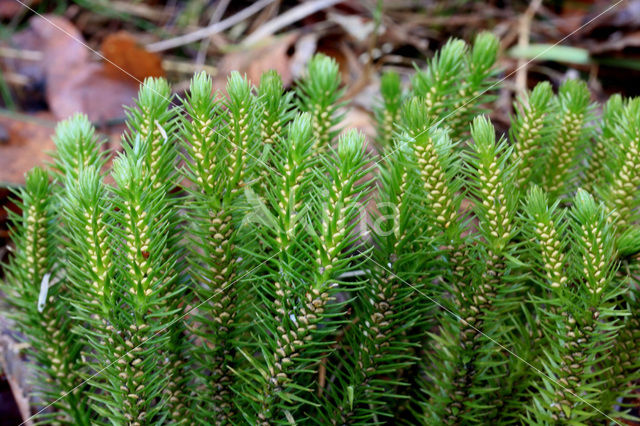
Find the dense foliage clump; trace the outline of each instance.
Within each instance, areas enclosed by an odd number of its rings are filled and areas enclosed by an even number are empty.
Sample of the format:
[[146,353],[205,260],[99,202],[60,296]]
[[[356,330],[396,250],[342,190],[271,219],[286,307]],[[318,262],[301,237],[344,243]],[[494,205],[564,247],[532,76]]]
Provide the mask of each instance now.
[[267,72],[256,87],[236,72],[229,77],[225,94],[215,93],[209,76],[196,74],[184,99],[174,100],[167,81],[149,78],[141,88],[136,107],[130,109],[123,148],[110,165],[91,124],[81,114],[61,123],[56,132],[57,155],[50,171],[33,169],[20,191],[22,215],[13,214],[15,249],[3,288],[14,308],[12,312],[27,340],[38,373],[32,383],[37,422],[73,424],[397,424],[601,424],[631,417],[627,398],[638,375],[640,323],[636,280],[639,264],[640,100],[613,96],[601,112],[582,81],[568,80],[555,91],[545,82],[515,101],[511,129],[501,137],[485,114],[495,94],[497,39],[485,32],[470,45],[451,39],[405,87],[397,73],[383,74],[377,111],[378,134],[370,147],[361,133],[340,129],[344,108],[338,64],[327,56],[315,55],[294,91],[286,91],[277,73]]

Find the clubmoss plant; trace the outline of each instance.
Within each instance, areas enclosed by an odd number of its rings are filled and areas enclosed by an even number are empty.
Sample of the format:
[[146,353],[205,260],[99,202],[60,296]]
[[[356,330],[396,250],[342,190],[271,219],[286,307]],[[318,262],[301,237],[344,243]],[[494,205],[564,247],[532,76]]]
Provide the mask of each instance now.
[[617,151],[617,155],[609,160],[609,168],[612,180],[611,184],[604,189],[606,203],[620,228],[624,230],[637,219],[637,212],[640,181],[640,171],[637,160],[640,147],[640,131],[638,127],[640,123],[640,102],[635,98],[624,108],[618,121],[614,135],[616,141],[620,146]]
[[[338,64],[328,56],[315,55],[302,79],[289,91],[274,71],[265,74],[256,88],[240,73],[232,73],[219,93],[208,75],[196,74],[183,97],[174,96],[166,80],[149,78],[141,88],[135,106],[129,110],[122,148],[110,165],[100,137],[86,117],[78,114],[57,126],[52,170],[35,169],[26,176],[26,185],[15,192],[22,214],[12,213],[14,248],[2,285],[36,374],[30,386],[36,422],[85,425],[233,424],[427,424],[606,424],[635,419],[631,394],[640,375],[638,281],[640,274],[640,231],[638,216],[640,101],[613,96],[599,116],[585,84],[572,79],[556,91],[544,81],[516,101],[508,133],[502,136],[483,113],[494,95],[498,44],[495,36],[482,32],[471,45],[451,39],[405,86],[396,73],[384,74],[376,113],[379,134],[372,142],[354,130],[340,130],[346,104]],[[368,145],[376,140],[380,153]]]
[[510,132],[510,137],[514,141],[515,153],[518,163],[516,184],[519,189],[525,190],[532,177],[535,167],[539,165],[538,159],[542,150],[548,143],[548,138],[552,132],[553,126],[548,118],[553,115],[551,102],[553,94],[551,86],[548,82],[541,82],[533,89],[530,95],[520,99],[515,107],[516,112]]
[[271,147],[283,133],[283,130],[292,117],[293,101],[291,92],[285,92],[281,78],[275,71],[269,71],[264,74],[257,89],[257,95],[261,106],[260,123],[260,136],[265,147]]
[[423,209],[418,195],[420,188],[415,171],[407,160],[407,146],[403,145],[394,152],[388,164],[381,166],[380,175],[381,190],[377,195],[379,213],[374,216],[370,234],[378,249],[369,254],[368,264],[370,269],[366,275],[368,283],[355,294],[357,298],[353,303],[353,317],[359,319],[350,329],[346,330],[343,338],[353,351],[346,359],[342,357],[330,357],[327,364],[327,371],[336,371],[337,383],[326,390],[329,400],[336,407],[328,412],[319,409],[323,422],[346,424],[370,424],[377,421],[392,421],[395,414],[388,409],[404,398],[402,387],[403,380],[398,380],[396,376],[407,374],[414,361],[412,354],[420,346],[429,317],[426,311],[432,305],[424,305],[420,308],[412,306],[412,295],[416,292],[430,292],[427,284],[433,276],[424,265],[434,262],[428,249],[421,248],[431,241],[423,241],[414,211]]
[[297,91],[299,98],[298,106],[301,111],[310,113],[312,117],[313,137],[313,149],[315,153],[324,150],[337,135],[337,126],[341,119],[341,114],[338,110],[340,105],[338,101],[344,93],[340,87],[341,79],[339,67],[335,60],[322,54],[317,54],[311,60],[306,74],[298,84]]
[[[530,194],[528,209],[539,237],[543,264],[548,277],[545,284],[553,296],[543,301],[556,309],[543,309],[539,300],[540,313],[550,317],[551,321],[545,323],[548,342],[559,334],[563,336],[563,344],[552,344],[543,363],[552,374],[544,376],[540,389],[540,394],[534,397],[534,406],[546,408],[535,411],[532,420],[535,424],[568,420],[584,421],[590,419],[601,418],[600,403],[594,385],[598,379],[592,372],[595,363],[602,362],[608,348],[618,331],[617,320],[624,312],[614,309],[613,301],[620,293],[620,286],[611,283],[617,267],[615,260],[615,235],[603,204],[598,205],[590,195],[583,191],[577,193],[570,213],[569,224],[558,229],[552,222],[562,220],[557,215],[555,206],[550,209],[542,193],[536,191]],[[563,231],[575,236],[576,246],[570,255],[576,268],[566,269],[562,262],[563,246],[559,240]],[[575,285],[570,284],[569,278],[575,280]]]
[[[120,352],[115,345],[118,334],[114,324],[119,324],[117,308],[118,289],[113,275],[115,270],[112,240],[109,230],[112,220],[113,204],[107,200],[107,188],[97,170],[93,166],[82,170],[77,180],[69,179],[66,184],[66,190],[61,203],[68,233],[74,244],[68,246],[65,254],[69,261],[67,266],[71,304],[75,313],[76,334],[88,336],[86,347],[82,349],[85,354],[88,369],[85,373],[89,386],[98,393],[104,389],[110,389],[119,399],[96,400],[94,410],[105,413],[117,413],[124,421],[124,413],[119,409],[124,400],[121,387],[125,387],[126,372],[118,359]],[[94,371],[98,371],[105,367],[103,375],[92,377]],[[105,360],[109,361],[107,365],[101,365]]]
[[78,180],[78,175],[83,168],[92,167],[99,169],[104,166],[106,153],[102,150],[102,142],[97,136],[95,130],[86,115],[78,114],[73,116],[69,119],[58,124],[54,137],[56,150],[54,154],[54,167],[59,183],[64,184],[64,179],[69,178],[74,180]]
[[[343,303],[333,303],[341,285],[348,286],[339,276],[361,266],[363,254],[356,230],[360,202],[367,194],[365,177],[368,171],[363,136],[352,131],[340,137],[336,151],[319,159],[327,175],[308,170],[310,176],[321,188],[322,196],[313,201],[305,217],[295,218],[293,209],[305,211],[295,201],[297,189],[303,190],[300,174],[309,168],[299,162],[314,150],[310,142],[312,134],[311,122],[305,115],[293,121],[289,129],[283,180],[273,186],[274,192],[269,194],[267,208],[273,220],[272,226],[262,226],[265,242],[287,258],[279,263],[274,256],[269,256],[264,264],[268,272],[262,276],[268,280],[257,291],[263,292],[264,309],[254,320],[263,331],[261,351],[264,355],[264,364],[258,367],[259,376],[247,381],[246,386],[261,386],[253,391],[259,405],[251,407],[255,414],[245,411],[244,415],[248,420],[268,424],[278,421],[278,413],[289,413],[312,397],[301,381],[318,367],[318,361],[329,342],[326,338],[334,333],[341,322],[339,318],[343,313]],[[294,235],[296,223],[308,226],[300,233]]]
[[275,152],[274,146],[277,142],[279,138],[284,137],[287,123],[292,119],[293,113],[293,92],[285,92],[281,78],[275,71],[271,71],[264,74],[257,89],[257,96],[261,111],[259,119],[260,133],[260,138],[263,149],[260,157],[262,163],[261,172],[261,182],[263,189],[267,182],[270,169],[273,165],[271,159]]
[[481,105],[490,100],[496,85],[492,83],[491,78],[495,72],[495,64],[498,48],[498,40],[491,33],[483,32],[477,36],[470,50],[463,40],[453,39],[449,40],[434,56],[428,63],[426,70],[418,70],[412,80],[413,95],[422,98],[427,109],[427,118],[433,122],[443,119],[451,129],[452,137],[456,140],[469,130],[469,119],[482,111]]
[[175,281],[179,279],[174,270],[175,257],[171,252],[169,235],[173,236],[176,229],[171,229],[170,212],[164,188],[157,187],[155,179],[145,172],[144,164],[149,155],[147,149],[152,147],[137,140],[133,146],[127,148],[126,154],[114,160],[112,175],[115,181],[113,202],[116,208],[113,215],[113,234],[120,237],[121,244],[116,245],[117,257],[119,296],[127,308],[116,332],[119,338],[115,339],[117,363],[123,364],[124,385],[120,388],[122,392],[121,401],[126,421],[143,424],[153,418],[163,407],[152,402],[166,389],[171,393],[171,386],[166,387],[175,370],[166,370],[165,356],[169,346],[168,332],[161,335],[156,331],[165,329],[170,321],[179,318],[179,312],[168,299],[178,295],[174,293]]
[[14,231],[16,235],[16,255],[6,267],[7,274],[5,291],[9,301],[17,310],[15,314],[20,330],[27,336],[31,345],[37,349],[32,352],[36,366],[37,385],[34,389],[34,395],[54,404],[51,411],[43,411],[41,417],[43,421],[67,424],[90,424],[86,395],[78,370],[82,365],[80,355],[81,347],[72,335],[69,308],[62,300],[66,292],[66,283],[62,277],[56,243],[56,223],[53,219],[55,202],[51,195],[53,189],[46,171],[36,167],[27,174],[25,187],[17,194],[22,201],[20,207],[23,213],[20,219],[13,214],[13,221],[18,224]]
[[427,201],[427,205],[433,215],[434,220],[438,226],[448,237],[457,238],[461,232],[461,225],[458,221],[461,198],[456,195],[460,188],[455,178],[456,174],[460,172],[460,168],[451,153],[452,143],[446,132],[426,119],[428,113],[426,107],[419,98],[414,98],[406,104],[404,112],[404,126],[413,149],[413,154]]
[[447,108],[451,106],[456,97],[450,95],[458,88],[456,83],[460,82],[460,78],[464,65],[464,58],[467,52],[467,48],[466,44],[463,40],[453,39],[447,42],[439,52],[438,51],[429,62],[425,71],[417,71],[412,80],[412,90],[415,95],[422,98],[427,109],[428,119],[434,121],[442,116]]
[[452,111],[447,114],[446,118],[454,132],[453,137],[457,139],[461,135],[454,129],[459,129],[466,133],[469,122],[477,115],[486,112],[483,107],[493,99],[493,90],[497,84],[492,80],[496,71],[495,67],[499,46],[499,41],[494,35],[488,32],[482,32],[477,35],[465,60],[465,64],[462,79],[457,88],[458,92],[452,107]]
[[[147,79],[139,92],[136,107],[128,111],[128,123],[130,132],[125,143],[134,146],[142,142],[145,150],[145,166],[143,179],[148,179],[153,188],[158,190],[158,196],[162,194],[164,203],[171,204],[179,202],[171,192],[176,184],[176,172],[175,167],[177,159],[176,141],[177,109],[172,107],[171,101],[172,95],[171,90],[165,79]],[[164,353],[163,361],[167,369],[168,383],[164,391],[170,416],[176,423],[187,422],[189,417],[186,411],[188,405],[187,395],[182,392],[188,378],[183,369],[184,365],[182,359],[187,348],[182,311],[184,306],[179,297],[174,297],[166,301],[165,309],[171,310],[177,317],[177,323],[168,331],[169,337]],[[168,206],[164,220],[169,231],[162,254],[169,262],[182,256],[182,249],[178,244],[183,235],[178,231],[178,219],[175,206]],[[168,274],[174,277],[165,291],[169,294],[174,291],[180,293],[184,292],[184,285],[180,281],[185,279],[183,272],[182,264],[174,264]],[[156,223],[164,225],[160,219],[153,219]]]
[[[513,172],[508,163],[511,153],[507,149],[505,140],[496,141],[493,127],[487,119],[481,116],[475,119],[471,128],[473,154],[468,160],[468,173],[474,184],[470,192],[476,199],[474,213],[478,220],[478,235],[480,239],[470,252],[481,260],[475,266],[456,258],[455,287],[456,302],[441,318],[444,334],[438,338],[437,351],[442,351],[442,356],[436,352],[433,356],[439,368],[429,374],[434,385],[427,383],[426,390],[432,395],[434,406],[427,408],[426,418],[431,422],[457,423],[476,416],[481,409],[487,410],[499,402],[490,400],[482,390],[471,391],[484,382],[498,380],[495,374],[489,375],[482,365],[482,361],[491,351],[487,333],[492,334],[484,322],[492,318],[492,313],[505,286],[504,277],[506,273],[506,256],[509,252],[508,246],[514,233],[511,221],[516,205],[516,199],[508,200],[506,193],[514,193],[510,176]],[[452,258],[461,257],[462,249],[454,250]]]
[[227,422],[234,414],[231,386],[233,382],[231,371],[236,350],[233,343],[239,327],[238,304],[240,300],[238,278],[241,274],[239,262],[241,255],[238,249],[238,225],[233,218],[247,173],[246,164],[254,159],[250,157],[249,146],[254,145],[256,118],[254,108],[256,101],[246,81],[238,73],[230,77],[228,89],[229,97],[226,102],[217,100],[213,91],[211,78],[202,73],[195,76],[191,82],[190,93],[185,103],[188,115],[183,122],[183,135],[186,151],[184,175],[194,184],[189,188],[190,199],[187,216],[190,223],[191,242],[188,255],[197,308],[190,327],[197,339],[191,351],[196,362],[192,374],[196,375],[197,392],[192,406],[199,421]]
[[380,81],[380,89],[382,101],[376,112],[378,143],[380,147],[388,147],[392,146],[394,134],[397,130],[397,126],[400,121],[403,96],[403,90],[401,84],[400,76],[394,72],[390,71],[383,74]]
[[576,172],[575,167],[590,131],[589,124],[591,109],[589,91],[585,83],[577,80],[568,80],[560,87],[557,100],[560,111],[558,118],[559,124],[551,140],[546,159],[546,169],[544,179],[544,188],[554,197],[565,195],[567,190],[571,190],[576,181]]
[[602,119],[600,123],[600,129],[593,141],[587,167],[585,171],[584,184],[585,190],[592,191],[597,188],[600,183],[604,179],[607,172],[606,167],[607,162],[614,156],[619,155],[617,140],[615,133],[616,126],[624,106],[622,97],[617,94],[613,94],[607,101],[603,107]]

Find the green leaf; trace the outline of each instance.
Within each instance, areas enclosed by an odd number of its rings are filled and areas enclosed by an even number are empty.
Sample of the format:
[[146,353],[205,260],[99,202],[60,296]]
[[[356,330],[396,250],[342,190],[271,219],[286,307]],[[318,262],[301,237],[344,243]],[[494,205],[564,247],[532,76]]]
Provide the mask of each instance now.
[[566,63],[581,64],[585,65],[590,64],[592,60],[587,49],[561,45],[539,44],[534,43],[524,47],[516,46],[508,50],[508,54],[513,58],[543,61],[552,61]]

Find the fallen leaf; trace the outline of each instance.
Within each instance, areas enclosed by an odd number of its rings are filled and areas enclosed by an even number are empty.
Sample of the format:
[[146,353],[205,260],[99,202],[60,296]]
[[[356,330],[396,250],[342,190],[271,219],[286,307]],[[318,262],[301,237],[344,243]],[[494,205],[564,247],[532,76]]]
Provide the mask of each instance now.
[[12,0],[0,0],[0,18],[10,18],[14,16],[18,12],[19,12],[22,7],[20,4]]
[[[51,137],[54,131],[53,123],[55,118],[49,113],[39,113],[34,116],[34,121],[20,121],[0,115],[0,125],[6,132],[8,137],[6,142],[0,144],[0,183],[24,184],[24,174],[34,166],[43,165],[51,160],[49,154],[55,147]],[[38,124],[36,120],[43,120],[51,123],[52,125]]]
[[346,43],[341,44],[341,37],[330,35],[319,40],[317,52],[321,53],[334,59],[338,64],[341,76],[341,81],[344,83],[350,83],[350,61],[346,54],[350,53],[346,48],[345,50]]
[[515,46],[508,51],[509,56],[518,59],[524,59],[541,61],[552,61],[579,64],[589,64],[591,60],[588,49],[561,45],[541,44],[531,44],[523,48],[519,46]]
[[[0,0],[0,17],[5,19],[12,18],[25,7],[15,0]],[[33,0],[29,2],[30,7],[32,7],[39,3],[39,0]]]
[[295,43],[294,48],[294,52],[290,61],[290,69],[292,74],[292,78],[295,79],[302,77],[310,60],[317,51],[318,33],[312,32],[301,36]]
[[123,107],[133,105],[139,86],[136,82],[114,78],[107,74],[101,64],[95,63],[89,63],[80,68],[65,80],[57,82],[51,85],[51,80],[48,81],[47,92],[47,97],[50,108],[58,120],[65,119],[78,112],[84,112],[92,122],[99,126],[106,124],[113,120],[124,119],[125,115]]
[[78,112],[85,113],[91,121],[98,124],[124,118],[123,106],[133,104],[139,86],[138,82],[111,75],[102,63],[91,60],[92,55],[79,30],[68,20],[61,16],[45,15],[32,17],[28,28],[14,36],[15,43],[31,49],[36,49],[43,54],[40,62],[28,61],[13,62],[22,70],[26,70],[35,83],[44,76],[45,92],[45,99],[56,120],[62,120]]
[[246,76],[252,83],[257,85],[260,80],[260,76],[266,71],[273,69],[279,73],[285,86],[289,86],[293,80],[290,62],[293,52],[291,48],[299,37],[298,32],[292,32],[283,36],[275,37],[270,37],[263,42],[258,44],[250,49],[244,49],[228,53],[222,59],[218,67],[220,72],[214,83],[214,87],[220,89],[225,88],[228,74],[233,71],[237,71]]
[[357,41],[361,43],[368,40],[375,29],[375,23],[372,19],[367,19],[361,16],[355,15],[350,15],[334,13],[328,13],[328,20],[336,23],[349,35]]
[[105,59],[104,65],[107,75],[117,78],[132,79],[137,82],[142,81],[147,77],[161,77],[165,75],[162,66],[162,59],[157,54],[146,51],[143,47],[139,46],[135,39],[128,32],[121,31],[116,33],[108,35],[104,40],[101,46],[101,51]]
[[375,74],[373,74],[370,79],[370,83],[362,87],[350,100],[351,106],[358,107],[366,111],[371,112],[381,103],[380,86],[380,82],[379,77]]
[[46,96],[50,109],[58,120],[64,119],[78,112],[84,112],[92,122],[101,122],[124,117],[123,105],[132,105],[138,89],[138,82],[111,77],[100,63],[90,61],[90,53],[79,31],[67,19],[57,16],[32,17],[31,27],[42,38],[47,82]]
[[349,108],[345,113],[341,125],[343,132],[353,129],[355,129],[364,134],[369,142],[375,139],[376,133],[375,124],[371,114],[358,108]]
[[74,67],[82,66],[88,62],[90,54],[83,37],[79,30],[68,20],[63,17],[55,15],[42,15],[31,18],[29,22],[29,27],[35,34],[38,39],[41,52],[42,50],[45,70],[52,76],[59,78],[63,77],[74,71]]

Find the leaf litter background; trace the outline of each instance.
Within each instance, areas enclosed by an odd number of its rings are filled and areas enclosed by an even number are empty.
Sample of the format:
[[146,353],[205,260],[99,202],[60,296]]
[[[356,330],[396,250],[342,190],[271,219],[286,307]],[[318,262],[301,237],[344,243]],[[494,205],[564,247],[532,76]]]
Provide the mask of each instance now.
[[[340,65],[348,102],[344,127],[359,128],[368,135],[373,135],[372,112],[382,70],[392,68],[408,80],[414,64],[421,66],[451,35],[469,40],[480,30],[489,29],[501,39],[501,77],[507,76],[491,114],[498,129],[505,131],[514,95],[544,79],[558,86],[565,78],[579,76],[587,80],[595,99],[603,100],[615,91],[627,95],[640,95],[640,0],[625,0],[583,28],[581,27],[615,3],[597,0],[511,1],[364,0],[250,1],[211,0],[161,1],[80,0],[74,1],[0,0],[0,260],[8,255],[9,236],[5,209],[17,209],[9,197],[9,187],[24,184],[24,173],[35,165],[46,164],[54,146],[51,138],[56,122],[78,112],[86,113],[112,148],[118,150],[125,117],[122,106],[132,104],[140,81],[149,76],[167,76],[178,96],[183,94],[193,73],[204,69],[214,77],[216,89],[223,90],[228,72],[238,69],[256,83],[262,71],[277,69],[288,87],[299,76],[313,53],[322,52],[335,58]],[[20,424],[29,411],[24,380],[29,372],[11,330],[11,325],[0,317],[0,418],[4,424]]]

